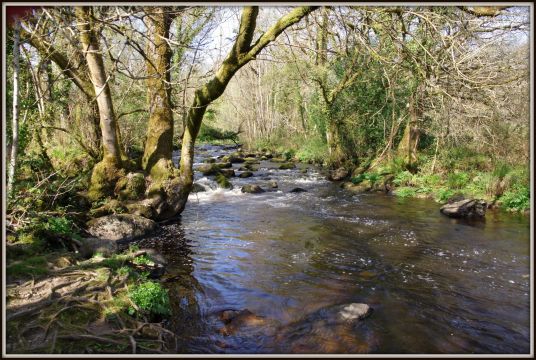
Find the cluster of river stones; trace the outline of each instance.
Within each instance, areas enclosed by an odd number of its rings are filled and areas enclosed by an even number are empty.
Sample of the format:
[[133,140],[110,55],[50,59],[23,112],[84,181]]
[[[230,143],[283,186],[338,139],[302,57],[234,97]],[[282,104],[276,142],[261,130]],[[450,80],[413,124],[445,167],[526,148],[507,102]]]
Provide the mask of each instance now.
[[[274,156],[272,152],[266,150],[256,153],[245,153],[241,151],[236,151],[228,155],[222,155],[216,158],[209,158],[204,160],[204,164],[200,165],[195,169],[205,176],[213,176],[219,187],[232,190],[233,186],[229,180],[230,177],[248,178],[254,176],[254,172],[258,170],[257,165],[259,165],[261,160],[267,160],[279,164],[278,169],[284,170],[296,168],[296,164],[284,157],[278,156]],[[278,183],[274,180],[270,180],[264,188],[260,185],[256,184],[247,184],[241,187],[241,192],[255,194],[271,191],[278,189]],[[202,185],[195,183],[192,192],[202,192],[206,190]],[[303,192],[307,190],[300,188],[294,188],[289,192]],[[241,164],[237,171],[232,168],[233,164]]]

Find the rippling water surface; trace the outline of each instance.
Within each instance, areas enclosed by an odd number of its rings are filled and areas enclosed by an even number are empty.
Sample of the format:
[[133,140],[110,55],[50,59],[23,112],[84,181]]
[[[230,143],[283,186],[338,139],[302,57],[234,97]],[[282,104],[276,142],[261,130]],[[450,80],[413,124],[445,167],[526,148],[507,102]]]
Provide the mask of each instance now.
[[[181,280],[169,285],[175,314],[172,325],[182,339],[176,351],[191,353],[524,353],[530,352],[529,218],[489,211],[485,222],[471,223],[450,219],[439,214],[438,204],[430,200],[402,199],[382,194],[352,194],[327,181],[317,169],[303,165],[293,170],[278,170],[275,163],[262,161],[254,177],[244,179],[232,178],[233,190],[217,189],[213,181],[196,173],[196,181],[208,188],[208,192],[192,194],[180,222],[166,230],[172,239],[180,234],[185,238],[180,255],[168,250],[171,272]],[[219,331],[224,326],[217,316],[223,309],[247,309],[266,320],[262,325],[240,328],[226,336]],[[368,303],[374,310],[370,317],[352,326],[333,323],[330,306],[354,302]],[[243,184],[254,183],[266,188],[269,180],[277,180],[278,190],[259,194],[244,194],[239,191]],[[197,161],[224,153],[220,147],[199,148]],[[294,187],[301,187],[308,192],[288,193]]]

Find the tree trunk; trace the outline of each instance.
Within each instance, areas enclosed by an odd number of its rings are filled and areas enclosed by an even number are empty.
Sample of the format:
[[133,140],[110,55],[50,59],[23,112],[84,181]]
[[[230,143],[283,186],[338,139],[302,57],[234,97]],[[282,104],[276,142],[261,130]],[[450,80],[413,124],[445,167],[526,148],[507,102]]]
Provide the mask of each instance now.
[[101,133],[103,142],[103,157],[102,161],[96,164],[92,173],[88,197],[94,201],[112,194],[115,183],[119,177],[123,175],[122,166],[121,152],[118,139],[118,130],[114,112],[110,88],[108,84],[102,54],[99,48],[99,42],[92,25],[92,7],[76,7],[75,11],[80,33],[80,39],[85,55],[93,85],[99,112]]
[[342,164],[344,158],[344,154],[340,132],[340,124],[335,120],[330,113],[328,116],[328,123],[326,129],[326,137],[330,159],[331,164],[337,167]]
[[150,174],[153,180],[163,180],[173,175],[172,153],[173,149],[173,116],[170,99],[170,71],[171,50],[166,40],[169,36],[169,31],[171,23],[171,18],[164,7],[147,7],[145,13],[149,13],[148,20],[148,38],[146,50],[147,84],[149,108],[150,114],[146,141],[142,163],[143,169]]
[[398,156],[402,157],[406,163],[408,167],[412,167],[417,160],[417,149],[420,136],[420,131],[418,126],[419,108],[416,98],[416,94],[415,93],[410,96],[409,111],[409,118],[397,150]]
[[13,87],[12,130],[11,152],[9,165],[7,190],[8,196],[11,196],[13,188],[18,152],[19,112],[19,82],[20,60],[19,35],[20,29],[20,19],[16,18],[15,20],[13,33],[14,37],[13,46]]

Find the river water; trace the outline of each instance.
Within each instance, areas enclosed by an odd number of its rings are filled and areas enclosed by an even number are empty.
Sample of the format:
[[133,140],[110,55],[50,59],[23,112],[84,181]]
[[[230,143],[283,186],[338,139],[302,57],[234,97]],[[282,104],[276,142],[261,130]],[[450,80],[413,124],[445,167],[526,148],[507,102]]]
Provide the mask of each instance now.
[[[301,164],[294,170],[279,170],[276,163],[263,160],[252,178],[231,178],[234,190],[218,189],[213,180],[196,173],[196,181],[206,187],[208,191],[191,195],[179,222],[165,226],[156,241],[161,243],[169,263],[168,270],[172,276],[167,283],[175,314],[168,325],[180,336],[176,351],[182,353],[524,353],[530,352],[530,226],[528,217],[489,211],[484,222],[470,223],[445,217],[438,212],[438,203],[423,199],[401,199],[390,195],[371,193],[355,195],[328,181],[316,168]],[[247,309],[266,320],[262,325],[245,327],[225,335],[219,331],[223,326],[217,315],[225,309]],[[367,303],[374,310],[368,318],[350,325],[337,323],[329,309],[335,304]],[[245,184],[257,184],[266,189],[270,179],[278,182],[278,189],[260,194],[243,194],[239,189]],[[204,146],[197,149],[196,162],[227,153],[222,147]],[[308,192],[290,193],[296,187],[304,188]],[[242,164],[232,164],[236,170]]]

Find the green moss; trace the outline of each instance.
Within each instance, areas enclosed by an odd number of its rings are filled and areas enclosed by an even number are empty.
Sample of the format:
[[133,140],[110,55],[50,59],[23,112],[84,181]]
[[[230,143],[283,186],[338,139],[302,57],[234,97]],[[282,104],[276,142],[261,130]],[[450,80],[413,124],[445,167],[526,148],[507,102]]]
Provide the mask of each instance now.
[[229,180],[222,174],[220,173],[218,173],[215,179],[218,184],[221,188],[230,189],[234,188],[233,187]]
[[92,172],[88,194],[88,198],[92,201],[97,201],[108,196],[112,196],[117,181],[125,175],[125,171],[119,167],[116,161],[110,157],[105,157],[102,161],[95,165]]

